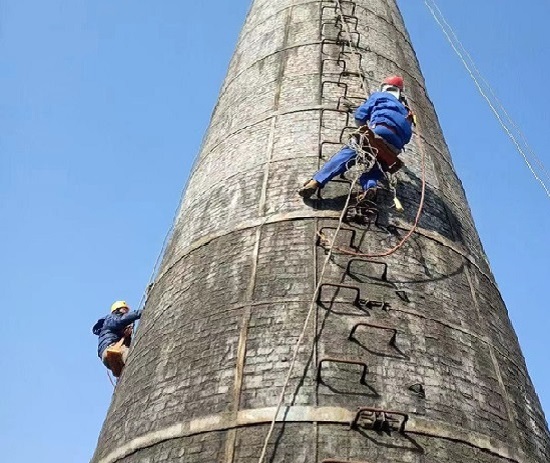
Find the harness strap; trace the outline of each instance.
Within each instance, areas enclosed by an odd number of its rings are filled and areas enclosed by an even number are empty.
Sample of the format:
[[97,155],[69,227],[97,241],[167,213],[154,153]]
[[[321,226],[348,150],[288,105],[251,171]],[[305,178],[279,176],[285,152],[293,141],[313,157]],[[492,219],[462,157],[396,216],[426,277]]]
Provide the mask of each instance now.
[[372,147],[377,160],[380,164],[383,170],[392,174],[398,171],[404,165],[403,161],[398,158],[397,154],[391,148],[382,138],[378,136],[366,125],[360,127],[357,131],[362,139],[363,147],[367,149]]

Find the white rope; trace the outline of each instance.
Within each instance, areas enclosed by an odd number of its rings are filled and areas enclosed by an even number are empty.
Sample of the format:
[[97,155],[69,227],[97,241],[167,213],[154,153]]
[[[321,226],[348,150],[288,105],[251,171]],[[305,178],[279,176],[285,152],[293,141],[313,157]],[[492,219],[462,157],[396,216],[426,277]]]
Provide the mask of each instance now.
[[[354,186],[362,173],[359,169],[355,178],[351,183],[345,204],[340,215],[337,227],[328,249],[327,255],[322,266],[318,282],[312,297],[302,330],[294,348],[293,355],[287,373],[268,432],[265,438],[261,453],[257,463],[263,463],[266,455],[270,439],[273,433],[276,422],[284,401],[285,394],[296,362],[300,347],[303,342],[312,315],[316,306],[317,298],[321,287],[328,263],[332,255],[335,243],[349,205]],[[357,63],[357,72],[361,80],[361,86],[365,93],[365,97],[368,98],[369,92],[366,82],[366,75],[362,70],[360,65],[361,59],[361,54],[353,46],[351,31],[348,24],[345,20],[340,0],[335,0],[339,16],[348,33],[348,47],[351,53],[359,56]],[[366,162],[365,155],[367,154],[362,148],[357,154],[356,163]]]
[[[463,53],[458,48],[432,7],[427,0],[423,0],[426,6],[441,29],[451,46],[462,62],[476,86],[480,94],[486,101],[502,127],[512,141],[523,158],[525,163],[535,178],[541,185],[545,191],[547,196],[550,197],[550,191],[546,184],[536,173],[523,148],[508,126],[504,121],[502,116],[480,84],[476,76],[474,71],[465,58]],[[431,0],[435,8],[437,8],[435,1]]]
[[334,245],[338,234],[341,228],[350,200],[352,191],[356,181],[359,177],[360,173],[358,173],[354,181],[352,181],[345,205],[339,218],[339,221],[333,238],[328,248],[328,252],[323,264],[320,274],[318,283],[313,294],[303,327],[295,346],[291,362],[289,366],[286,378],[278,400],[276,409],[272,419],[268,433],[267,433],[258,463],[263,463],[267,450],[268,445],[274,429],[277,418],[282,406],[291,375],[295,365],[299,350],[305,336],[311,317],[316,306],[316,303],[320,288],[323,283],[323,278],[329,261],[332,255]]
[[516,131],[528,151],[545,175],[548,180],[550,180],[550,175],[546,168],[529,143],[525,135],[517,123],[512,118],[507,110],[499,98],[491,85],[478,68],[474,60],[457,35],[452,27],[447,21],[441,10],[434,0],[432,0],[433,5],[437,11],[442,21],[448,29],[457,44],[467,58],[470,64],[480,80],[490,92],[499,109],[502,111],[508,121]]

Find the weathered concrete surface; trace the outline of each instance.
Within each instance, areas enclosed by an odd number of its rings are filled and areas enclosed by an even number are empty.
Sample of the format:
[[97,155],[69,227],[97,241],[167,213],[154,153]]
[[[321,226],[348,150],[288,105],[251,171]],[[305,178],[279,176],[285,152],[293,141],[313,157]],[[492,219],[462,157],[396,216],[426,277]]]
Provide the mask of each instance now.
[[[357,56],[341,54],[335,1],[289,0],[256,0],[251,7],[187,190],[172,240],[167,250],[126,369],[116,391],[92,462],[135,462],[257,462],[326,254],[315,235],[318,230],[331,237],[349,184],[338,180],[325,189],[325,200],[304,204],[295,190],[340,144],[340,132],[348,117],[345,111],[336,111],[340,96],[359,103],[363,95],[358,76],[342,74],[343,66],[354,71]],[[400,174],[399,194],[407,210],[403,217],[381,213],[378,224],[368,228],[345,224],[335,243],[364,253],[387,249],[403,234],[414,218],[421,194],[421,142],[426,149],[426,204],[418,232],[400,251],[385,259],[388,274],[383,279],[383,265],[335,253],[322,282],[349,285],[355,290],[323,285],[314,317],[302,345],[286,397],[287,414],[281,414],[267,453],[269,462],[320,462],[327,458],[372,462],[549,462],[550,454],[548,429],[504,305],[494,281],[422,77],[411,43],[394,0],[360,0],[342,2],[350,27],[359,34],[358,45],[371,90],[386,74],[404,74],[411,104],[419,115],[422,130],[403,157],[409,169]],[[405,434],[384,435],[363,428],[350,430],[348,424],[358,405],[403,411],[411,416]],[[367,384],[361,384],[359,366],[324,362],[319,383],[316,364],[324,357],[346,358],[368,364]],[[350,341],[349,334],[356,323],[369,323],[397,330],[394,345],[389,343],[392,331],[361,325]],[[422,384],[425,397],[408,389]],[[358,293],[368,304],[359,307],[354,302]]]

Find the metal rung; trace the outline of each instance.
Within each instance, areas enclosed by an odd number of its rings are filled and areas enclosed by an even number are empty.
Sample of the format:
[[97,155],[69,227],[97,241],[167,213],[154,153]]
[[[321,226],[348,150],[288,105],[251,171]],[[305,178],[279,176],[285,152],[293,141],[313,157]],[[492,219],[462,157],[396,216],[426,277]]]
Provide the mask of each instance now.
[[[363,57],[361,54],[357,55],[356,53],[351,53],[348,51],[344,49],[342,49],[339,53],[339,59],[345,59],[343,60],[349,59],[348,57],[350,54],[353,58],[359,56],[359,68],[362,68],[362,61]],[[374,77],[374,71],[368,71],[367,73],[370,77]]]
[[[343,24],[335,19],[331,20],[321,22],[321,36],[325,39],[333,40],[334,35],[336,35],[336,41],[340,38],[343,31]],[[333,28],[332,35],[330,29],[327,33],[326,27]]]
[[351,330],[347,339],[351,340],[355,339],[354,336],[355,333],[359,327],[368,327],[376,329],[389,331],[394,332],[388,344],[393,347],[397,348],[396,343],[396,338],[398,333],[397,329],[379,325],[362,322],[359,322],[354,325]]
[[344,77],[351,77],[364,78],[365,76],[364,74],[360,72],[347,71],[343,71],[339,74]]
[[[368,407],[359,407],[355,416],[350,424],[350,428],[356,428],[359,424],[360,420],[366,421],[369,428],[382,431],[390,431],[394,428],[397,428],[399,433],[405,433],[405,428],[409,418],[408,414],[402,412]],[[395,419],[394,416],[398,416],[402,418],[401,420]],[[395,422],[399,425],[394,426]]]
[[[345,232],[351,232],[350,247],[350,248],[354,248],[354,244],[357,233],[355,229],[341,228],[339,229],[340,233]],[[319,232],[322,236],[324,230],[332,230],[337,231],[338,229],[337,227],[333,227],[328,226],[320,228]],[[320,235],[316,244],[321,246],[323,245],[321,241],[321,237]]]
[[[342,13],[344,13],[344,10],[345,6],[351,6],[351,15],[355,15],[356,5],[357,4],[353,1],[349,0],[340,0],[340,4],[342,8]],[[335,12],[337,8],[337,4],[333,7],[335,10]],[[327,0],[330,1],[334,1],[332,0]]]
[[320,285],[318,298],[317,302],[322,304],[322,291],[323,287],[331,287],[347,289],[353,290],[356,294],[353,304],[357,307],[363,309],[367,307],[368,301],[360,298],[360,290],[357,286],[347,285],[328,283],[324,283]]
[[339,14],[335,22],[338,23],[338,22],[342,23],[342,16],[343,18],[345,23],[349,25],[353,25],[355,29],[357,29],[359,24],[359,19],[357,16],[353,15],[342,14],[341,17]]
[[[338,28],[342,31],[344,24],[351,26],[353,26],[355,30],[353,31],[358,33],[357,29],[359,25],[359,19],[357,16],[349,15],[345,14],[341,15],[338,14],[337,16],[326,19],[321,19],[321,27],[328,25],[332,25]],[[342,16],[344,20],[342,23]],[[369,29],[367,25],[367,32]]]
[[[350,121],[350,115],[349,111],[333,108],[322,108],[320,111],[320,120],[322,128],[327,129],[337,130],[337,127],[332,127],[328,125],[331,121],[337,123],[339,118],[341,120],[338,122],[344,122],[343,119],[345,119],[345,125],[349,127]],[[336,121],[332,121],[328,117],[325,126],[325,120],[324,116],[326,112],[331,113],[336,113],[337,116],[339,116]],[[342,124],[337,124],[340,126]]]
[[[360,44],[361,34],[358,32],[354,31],[350,31],[349,33],[346,31],[342,31],[337,34],[336,41],[342,42],[342,41],[347,44],[354,48],[360,48]],[[354,37],[356,37],[356,40],[354,40]]]
[[[322,142],[320,145],[319,153],[319,157],[322,159],[326,159],[325,158],[323,154],[324,145],[333,145],[337,147],[341,147],[341,143],[339,142]],[[334,150],[334,152],[338,151],[339,148]]]
[[346,222],[354,222],[364,226],[368,225],[372,223],[377,223],[378,219],[379,211],[377,207],[369,207],[365,205],[351,205],[347,207],[345,218]]
[[364,102],[364,98],[361,98],[359,103],[353,102],[350,98],[344,97],[339,97],[337,105],[337,109],[342,110],[343,106],[347,112],[352,113],[354,112],[354,108],[358,107]]
[[400,299],[407,303],[410,303],[410,300],[407,293],[405,291],[399,290],[395,292],[396,293]]
[[323,80],[322,83],[321,94],[325,93],[324,92],[324,89],[326,84],[333,84],[339,87],[345,88],[344,89],[344,95],[347,95],[348,88],[348,84],[340,81],[330,80]]
[[357,129],[357,127],[348,125],[349,126],[345,126],[340,132],[340,142],[343,143],[344,143],[344,138],[347,130],[353,132],[349,134],[348,138],[351,137],[352,133],[356,131]]
[[341,48],[341,53],[345,52],[344,51],[344,47],[347,45],[348,41],[346,40],[341,40],[335,39],[325,38],[321,40],[321,50],[322,54],[328,54],[323,51],[325,45],[333,45],[340,46]]
[[317,382],[322,383],[322,366],[324,362],[340,363],[347,364],[362,366],[362,373],[360,381],[361,384],[367,384],[366,380],[366,376],[368,373],[368,366],[365,362],[347,359],[338,358],[332,357],[324,357],[319,361],[317,371]]
[[[340,2],[342,6],[342,13],[344,13],[344,5],[349,5],[352,7],[351,10],[350,15],[355,16],[356,10],[356,6],[355,2],[351,1],[347,1],[345,0]],[[338,5],[334,2],[334,5],[331,5],[322,7],[322,15],[324,9],[329,9],[334,10],[334,15],[340,15],[337,11]],[[334,0],[324,0],[322,1],[327,1],[332,3]]]
[[322,61],[322,69],[324,69],[324,66],[326,62],[336,62],[340,67],[340,64],[344,72],[347,68],[347,64],[345,60],[341,58],[324,58]]

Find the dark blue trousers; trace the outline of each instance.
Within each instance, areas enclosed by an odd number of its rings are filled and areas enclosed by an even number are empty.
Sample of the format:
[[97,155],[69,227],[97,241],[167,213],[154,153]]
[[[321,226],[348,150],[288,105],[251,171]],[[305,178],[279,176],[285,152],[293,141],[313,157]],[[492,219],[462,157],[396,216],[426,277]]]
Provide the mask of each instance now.
[[[319,184],[323,187],[331,180],[335,177],[344,173],[355,164],[357,154],[351,147],[344,146],[341,150],[331,157],[313,177]],[[359,183],[364,190],[376,187],[377,182],[385,176],[376,163],[371,170],[362,174],[359,179]],[[399,141],[395,142],[396,135],[386,127],[378,126],[373,131],[390,143],[398,145]]]

